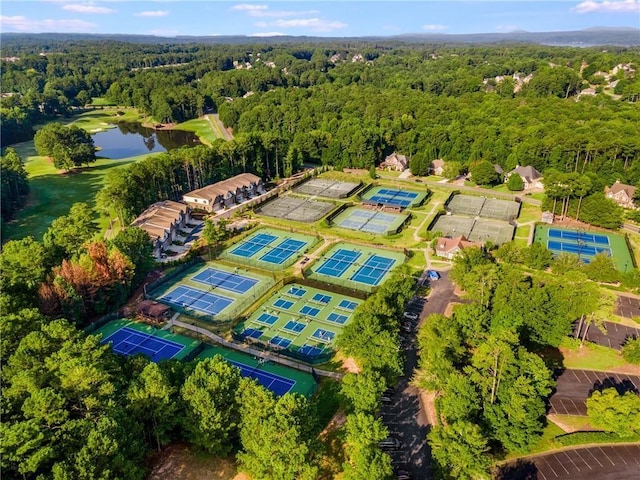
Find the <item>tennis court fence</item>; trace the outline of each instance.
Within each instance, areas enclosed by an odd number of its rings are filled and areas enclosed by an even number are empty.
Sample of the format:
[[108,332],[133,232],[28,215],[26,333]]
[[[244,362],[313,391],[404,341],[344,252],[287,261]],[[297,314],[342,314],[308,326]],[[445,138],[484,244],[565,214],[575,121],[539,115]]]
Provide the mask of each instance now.
[[147,299],[152,297],[149,293],[156,290],[161,286],[180,275],[191,268],[195,265],[204,263],[204,260],[200,257],[195,257],[184,263],[179,265],[172,270],[161,277],[157,280],[153,282],[146,284],[145,289],[145,293],[144,297]]
[[354,205],[350,203],[346,203],[341,205],[337,208],[325,218],[325,222],[326,221],[328,225],[333,225],[333,220],[338,216],[344,211],[349,208],[350,208]]
[[308,356],[286,348],[279,347],[270,343],[269,341],[263,341],[259,339],[245,337],[240,333],[232,332],[232,337],[235,341],[243,343],[267,352],[275,353],[275,354],[288,357],[309,365],[318,365],[327,362],[334,356],[335,352],[332,348],[312,357]]

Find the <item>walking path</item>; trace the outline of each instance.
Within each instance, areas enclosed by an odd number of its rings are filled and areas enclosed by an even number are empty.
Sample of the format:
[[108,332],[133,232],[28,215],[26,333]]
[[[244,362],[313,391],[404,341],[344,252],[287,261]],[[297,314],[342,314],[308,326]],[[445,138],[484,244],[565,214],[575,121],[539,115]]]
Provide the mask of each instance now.
[[172,326],[176,326],[187,329],[194,332],[198,335],[204,335],[214,342],[223,346],[229,348],[248,354],[255,356],[283,365],[309,373],[315,372],[317,375],[341,380],[344,374],[337,372],[331,372],[300,364],[274,352],[267,352],[250,347],[246,345],[227,341],[218,335],[212,333],[201,327],[177,320],[177,315],[174,315],[165,328],[169,328]]

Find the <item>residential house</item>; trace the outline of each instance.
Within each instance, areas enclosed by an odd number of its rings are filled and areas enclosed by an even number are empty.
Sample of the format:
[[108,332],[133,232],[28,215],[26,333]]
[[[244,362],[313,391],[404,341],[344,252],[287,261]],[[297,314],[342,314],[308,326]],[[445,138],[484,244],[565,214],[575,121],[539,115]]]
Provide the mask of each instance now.
[[444,169],[445,161],[441,159],[436,159],[430,163],[430,173],[433,175],[442,176],[444,172]]
[[494,169],[497,174],[501,176],[499,177],[503,179],[504,171],[500,165],[498,164],[493,164]]
[[546,211],[544,212],[543,212],[541,217],[541,221],[548,224],[553,224],[555,219],[555,215],[550,211]]
[[536,188],[544,189],[542,181],[542,174],[533,167],[531,166],[517,166],[515,169],[507,173],[504,180],[506,183],[512,174],[518,174],[522,178],[524,185],[524,190],[528,190]]
[[409,167],[409,160],[403,155],[393,152],[391,155],[387,156],[383,162],[379,166],[379,168],[384,169],[396,171],[400,171],[401,172],[405,170]]
[[153,253],[155,257],[159,259],[177,237],[180,230],[183,227],[190,221],[190,208],[186,205],[174,201],[166,200],[152,205],[133,221],[130,225],[138,227],[146,231],[149,235],[153,243]]
[[610,187],[605,187],[605,196],[608,198],[613,200],[621,206],[625,208],[635,208],[634,202],[633,198],[637,187],[631,185],[623,184],[618,180]]
[[265,193],[265,189],[264,184],[261,178],[251,173],[244,173],[228,179],[193,191],[183,195],[183,201],[192,208],[212,212],[225,209],[241,203],[255,196]]
[[460,237],[450,238],[442,237],[438,238],[435,249],[436,255],[451,260],[461,251],[466,248],[475,247],[480,247],[480,244],[468,240],[463,236],[458,236]]

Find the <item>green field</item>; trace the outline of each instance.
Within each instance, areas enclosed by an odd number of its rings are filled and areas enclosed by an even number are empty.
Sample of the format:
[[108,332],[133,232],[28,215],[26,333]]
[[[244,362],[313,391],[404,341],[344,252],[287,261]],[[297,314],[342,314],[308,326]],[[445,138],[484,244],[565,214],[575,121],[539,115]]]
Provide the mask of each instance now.
[[[625,238],[621,235],[596,231],[582,230],[580,232],[587,234],[591,233],[608,237],[609,241],[609,248],[611,249],[612,257],[615,267],[622,272],[629,271],[634,268],[631,254],[627,245]],[[549,229],[566,230],[572,230],[546,225],[537,225],[535,230],[534,241],[540,242],[547,246],[548,234]],[[577,243],[572,240],[562,240],[571,243]],[[586,254],[581,256],[589,258]],[[561,239],[552,239],[556,241]]]
[[220,139],[226,140],[229,135],[225,133],[224,129],[212,115],[206,115],[197,119],[193,119],[176,125],[176,129],[193,132],[197,135],[201,142],[207,145],[212,145],[215,140]]
[[270,362],[260,365],[257,358],[251,355],[217,346],[209,346],[207,345],[202,353],[197,356],[198,360],[209,358],[219,355],[226,360],[241,363],[247,366],[251,367],[283,377],[296,381],[289,393],[297,393],[310,398],[317,389],[317,385],[312,375],[295,369]]
[[[239,268],[234,268],[215,262],[209,262],[205,264],[198,264],[176,277],[162,284],[154,290],[146,293],[159,301],[165,303],[175,310],[190,316],[198,318],[207,322],[227,322],[236,318],[253,304],[273,286],[275,282],[271,277],[261,275]],[[214,317],[198,310],[185,309],[162,299],[161,297],[182,285],[206,292],[211,292],[234,300],[234,302]],[[235,273],[258,281],[259,282],[244,293],[233,292],[220,287],[215,287],[193,280],[193,277],[209,267],[233,274]]]
[[201,343],[200,341],[164,330],[159,330],[154,327],[127,319],[120,319],[109,322],[91,334],[96,335],[100,335],[105,339],[122,328],[126,327],[163,339],[169,340],[185,347],[173,358],[179,360],[190,359],[196,349]]
[[[235,333],[252,341],[260,343],[272,349],[277,348],[287,353],[297,353],[304,358],[308,356],[298,351],[304,346],[318,348],[317,356],[333,355],[335,338],[342,332],[342,328],[350,321],[354,310],[362,301],[355,298],[295,283],[284,286],[258,308],[249,318],[234,328]],[[257,333],[251,334],[246,329],[250,329]],[[348,308],[344,306],[344,302],[349,302]],[[297,328],[287,328],[288,324]],[[309,356],[311,361],[314,356]],[[319,336],[313,336],[315,332]]]

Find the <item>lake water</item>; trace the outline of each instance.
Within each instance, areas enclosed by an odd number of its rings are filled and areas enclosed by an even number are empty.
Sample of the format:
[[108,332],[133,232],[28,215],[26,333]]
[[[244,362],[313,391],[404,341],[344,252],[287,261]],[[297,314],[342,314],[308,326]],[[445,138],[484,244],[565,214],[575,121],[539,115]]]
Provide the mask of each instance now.
[[156,130],[144,127],[140,123],[120,122],[113,128],[97,133],[92,136],[95,146],[101,149],[96,152],[96,156],[114,159],[120,159],[155,152],[163,152],[184,146],[190,146],[201,145],[195,133],[178,130]]

